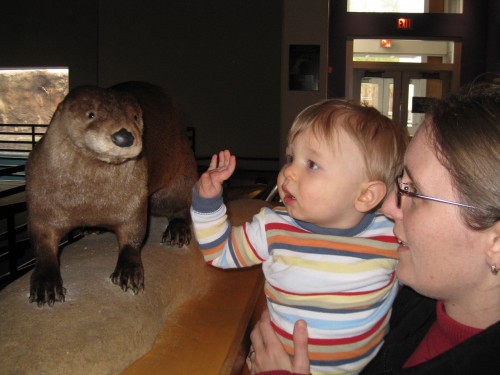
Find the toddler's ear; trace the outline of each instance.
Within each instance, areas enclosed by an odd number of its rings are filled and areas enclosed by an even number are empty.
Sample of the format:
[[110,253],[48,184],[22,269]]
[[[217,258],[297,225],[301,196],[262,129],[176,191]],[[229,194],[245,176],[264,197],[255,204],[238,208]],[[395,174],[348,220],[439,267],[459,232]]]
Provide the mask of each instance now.
[[384,182],[380,181],[368,181],[363,185],[360,193],[357,198],[355,202],[355,207],[358,212],[367,212],[371,210],[381,203],[385,196],[387,192],[387,188]]

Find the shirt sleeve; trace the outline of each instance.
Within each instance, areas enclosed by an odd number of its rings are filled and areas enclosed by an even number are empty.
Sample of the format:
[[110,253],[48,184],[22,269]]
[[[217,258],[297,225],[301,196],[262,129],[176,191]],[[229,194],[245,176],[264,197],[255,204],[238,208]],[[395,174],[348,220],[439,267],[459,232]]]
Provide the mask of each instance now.
[[248,222],[240,226],[232,226],[227,215],[227,210],[221,195],[208,199],[202,198],[193,188],[193,199],[191,209],[191,215],[195,234],[201,251],[206,262],[218,268],[242,268],[262,263],[269,256],[265,230],[266,213],[264,208],[252,218],[252,222]]

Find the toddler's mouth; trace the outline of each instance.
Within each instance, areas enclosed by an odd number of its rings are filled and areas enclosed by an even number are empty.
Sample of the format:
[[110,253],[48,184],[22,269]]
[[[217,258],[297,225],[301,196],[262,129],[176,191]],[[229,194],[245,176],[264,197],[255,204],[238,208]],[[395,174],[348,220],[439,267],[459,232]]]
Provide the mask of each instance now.
[[295,201],[295,196],[290,193],[288,189],[284,186],[282,186],[283,196],[283,201],[288,200],[288,201],[292,200]]

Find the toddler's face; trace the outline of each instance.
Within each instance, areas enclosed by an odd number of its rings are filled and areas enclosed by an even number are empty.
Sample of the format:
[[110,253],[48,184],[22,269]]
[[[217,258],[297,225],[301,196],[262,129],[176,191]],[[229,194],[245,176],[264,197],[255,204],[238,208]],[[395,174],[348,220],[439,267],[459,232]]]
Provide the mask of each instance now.
[[356,199],[362,191],[364,182],[368,181],[366,176],[363,157],[357,145],[345,132],[341,130],[335,134],[335,141],[328,141],[324,139],[318,139],[309,131],[299,134],[287,150],[287,161],[278,175],[278,188],[280,196],[289,213],[293,218],[309,222],[325,228],[351,228],[359,223],[363,215],[355,209],[354,204]]

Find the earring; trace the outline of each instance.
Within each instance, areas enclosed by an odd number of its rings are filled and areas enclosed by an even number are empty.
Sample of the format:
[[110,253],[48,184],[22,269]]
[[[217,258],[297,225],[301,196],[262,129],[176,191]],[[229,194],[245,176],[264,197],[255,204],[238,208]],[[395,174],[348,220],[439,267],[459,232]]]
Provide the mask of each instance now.
[[497,275],[498,271],[496,264],[492,264],[490,267],[491,272],[493,275]]

